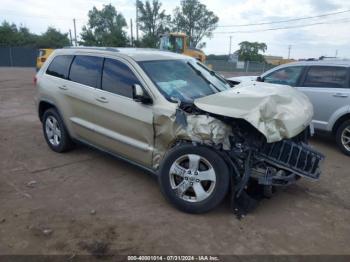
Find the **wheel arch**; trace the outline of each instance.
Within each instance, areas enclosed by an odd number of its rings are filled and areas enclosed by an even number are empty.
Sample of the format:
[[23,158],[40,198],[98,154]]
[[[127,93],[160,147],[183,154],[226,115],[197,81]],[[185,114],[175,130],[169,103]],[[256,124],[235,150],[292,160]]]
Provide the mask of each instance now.
[[342,123],[347,120],[350,120],[350,113],[347,113],[343,115],[336,120],[332,128],[332,134],[335,135],[337,131],[337,130]]
[[49,109],[52,108],[56,109],[58,113],[58,110],[56,106],[50,101],[45,100],[41,100],[38,105],[38,116],[41,122],[42,122],[44,113]]

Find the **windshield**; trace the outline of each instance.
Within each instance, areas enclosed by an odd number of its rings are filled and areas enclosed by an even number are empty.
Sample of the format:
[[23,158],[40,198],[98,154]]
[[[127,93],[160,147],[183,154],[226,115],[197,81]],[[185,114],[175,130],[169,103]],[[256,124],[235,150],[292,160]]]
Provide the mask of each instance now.
[[220,80],[215,74],[211,74],[206,68],[197,62],[189,60],[160,60],[158,61],[143,61],[139,63],[143,69],[160,91],[168,100],[173,101],[191,102],[195,99],[201,97],[213,94],[231,88],[224,80]]
[[167,50],[178,53],[182,53],[184,48],[183,37],[177,36],[162,36],[160,42],[160,49],[163,50]]

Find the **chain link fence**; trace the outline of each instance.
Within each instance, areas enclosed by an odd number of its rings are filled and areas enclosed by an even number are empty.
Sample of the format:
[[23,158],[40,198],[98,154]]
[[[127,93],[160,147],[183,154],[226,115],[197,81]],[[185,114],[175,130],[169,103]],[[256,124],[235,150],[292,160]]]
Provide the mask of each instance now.
[[37,49],[33,48],[25,47],[0,47],[0,66],[3,67],[35,67],[36,63],[37,51],[38,53]]
[[271,69],[272,68],[276,65],[272,65],[265,62],[247,61],[242,61],[234,62],[223,60],[207,60],[206,63],[207,65],[211,66],[212,69],[221,73],[225,76],[230,76],[253,75],[259,75],[266,71]]

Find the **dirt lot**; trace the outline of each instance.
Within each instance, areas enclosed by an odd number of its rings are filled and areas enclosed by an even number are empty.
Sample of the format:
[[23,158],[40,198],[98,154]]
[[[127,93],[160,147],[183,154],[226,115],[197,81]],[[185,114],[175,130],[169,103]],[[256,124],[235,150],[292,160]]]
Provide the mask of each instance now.
[[79,254],[97,251],[118,254],[297,254],[350,254],[350,158],[339,153],[331,139],[321,138],[314,138],[312,144],[327,156],[324,166],[324,174],[318,182],[302,180],[297,184],[279,192],[271,200],[263,200],[255,211],[240,221],[230,212],[228,200],[209,214],[201,215],[192,215],[181,213],[169,205],[161,195],[156,179],[137,168],[107,155],[81,146],[66,154],[58,154],[49,150],[42,135],[41,126],[36,114],[33,98],[35,88],[32,83],[34,69],[12,69],[0,68],[0,254]]

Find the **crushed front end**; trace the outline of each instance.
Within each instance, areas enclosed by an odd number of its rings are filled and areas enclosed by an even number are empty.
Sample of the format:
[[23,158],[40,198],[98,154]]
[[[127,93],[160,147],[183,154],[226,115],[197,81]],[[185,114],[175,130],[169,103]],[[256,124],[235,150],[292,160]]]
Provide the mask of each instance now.
[[[192,142],[195,147],[198,144],[204,144],[213,148],[224,158],[230,170],[231,176],[231,205],[235,214],[240,218],[256,207],[260,199],[267,197],[271,197],[272,193],[277,187],[286,186],[294,183],[303,176],[314,180],[319,178],[321,172],[320,166],[324,156],[311,147],[308,143],[310,134],[310,130],[308,126],[301,132],[294,137],[281,139],[275,142],[268,142],[266,136],[245,120],[211,114],[201,110],[192,104],[190,105],[181,104],[172,122],[171,130],[176,130],[177,134],[177,141],[186,142]],[[172,133],[168,131],[162,133]]]
[[231,146],[231,150],[222,152],[228,156],[226,158],[232,168],[233,173],[232,180],[232,207],[237,216],[241,217],[255,207],[259,199],[263,197],[270,197],[275,187],[282,186],[287,186],[295,182],[302,177],[304,177],[315,180],[319,178],[321,172],[320,165],[325,156],[315,150],[308,144],[309,132],[308,128],[293,138],[281,140],[277,142],[267,143],[265,137],[258,132],[250,125],[241,121],[234,121],[232,128]]
[[287,186],[302,177],[317,179],[320,175],[320,164],[324,156],[310,147],[307,143],[310,125],[313,117],[313,107],[307,96],[292,87],[257,82],[232,89],[212,95],[203,97],[195,100],[194,105],[201,110],[231,126],[232,130],[230,137],[230,150],[221,150],[232,168],[233,177],[232,200],[234,211],[243,214],[253,207],[254,199],[253,195],[259,190],[263,191],[263,195],[270,196],[275,186]]
[[313,109],[311,103],[305,95],[290,87],[262,84],[251,87],[246,86],[225,91],[197,99],[192,103],[179,103],[175,113],[168,115],[163,114],[155,116],[155,153],[153,159],[153,167],[157,168],[167,149],[182,143],[191,143],[195,146],[200,144],[210,147],[224,158],[231,174],[231,199],[232,207],[237,216],[240,217],[252,210],[262,197],[270,197],[277,186],[287,186],[295,182],[302,177],[313,179],[318,179],[320,175],[320,164],[325,157],[308,144],[309,130],[313,114]]

